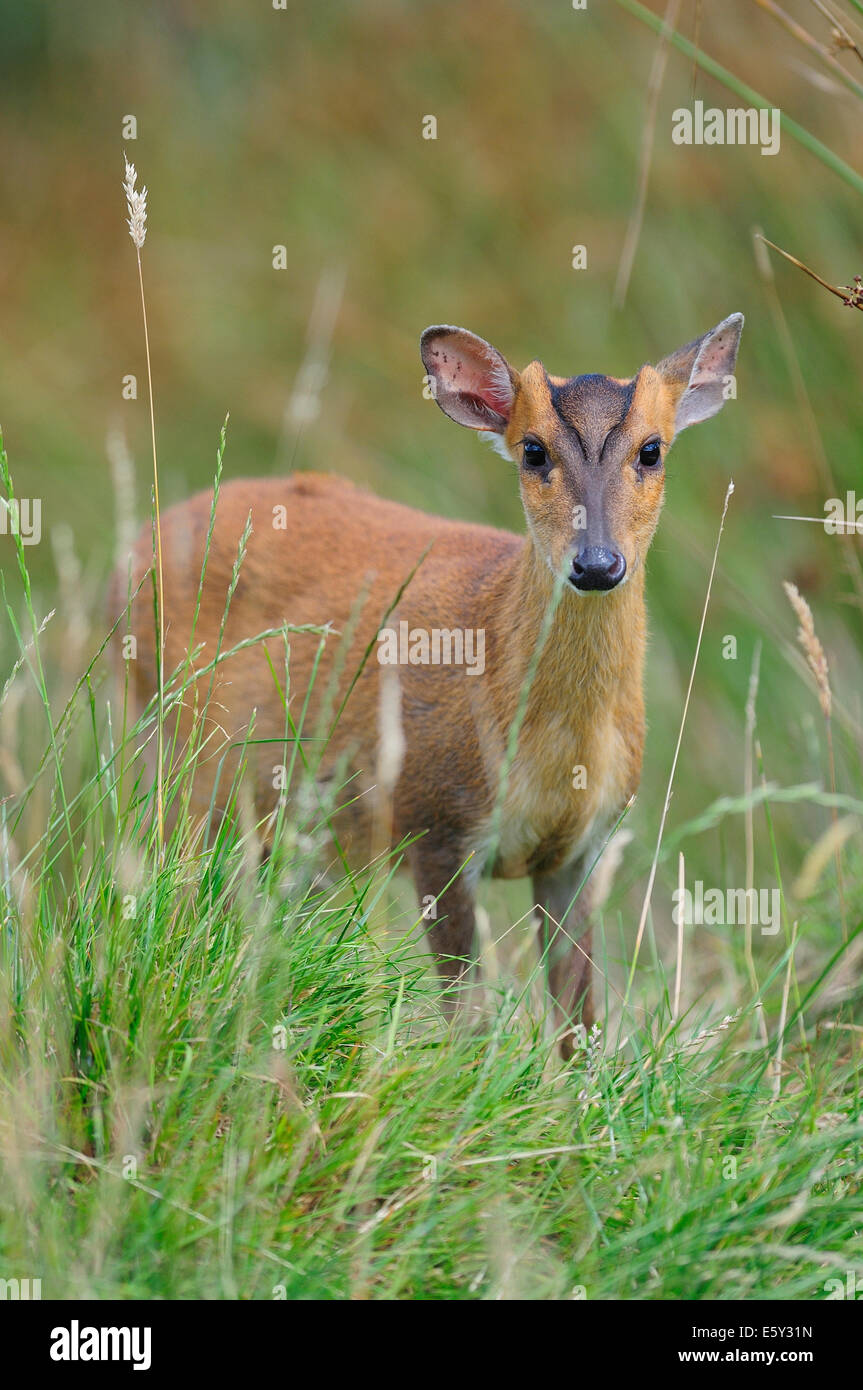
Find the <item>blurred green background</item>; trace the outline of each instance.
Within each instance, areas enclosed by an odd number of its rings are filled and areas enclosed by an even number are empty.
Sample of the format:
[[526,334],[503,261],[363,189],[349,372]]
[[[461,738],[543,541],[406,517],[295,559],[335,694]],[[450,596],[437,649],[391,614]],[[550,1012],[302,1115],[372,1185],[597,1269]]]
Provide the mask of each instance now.
[[[550,372],[630,374],[739,309],[746,314],[736,400],[715,420],[683,436],[670,456],[666,508],[649,564],[648,736],[644,785],[631,821],[638,845],[633,873],[651,852],[685,692],[727,480],[736,480],[668,825],[742,789],[744,709],[755,642],[763,643],[758,711],[766,776],[785,784],[825,779],[824,725],[794,646],[795,625],[780,582],[795,579],[812,605],[834,678],[839,786],[860,777],[861,605],[848,568],[862,538],[826,536],[818,526],[774,520],[774,513],[824,515],[823,453],[841,489],[863,488],[860,370],[863,319],[776,256],[766,277],[752,252],[754,226],[838,284],[863,271],[860,194],[785,133],[776,158],[749,147],[674,146],[670,113],[695,97],[723,108],[743,103],[672,49],[662,86],[644,221],[625,305],[614,308],[613,289],[636,190],[655,34],[612,0],[577,11],[565,0],[289,2],[286,9],[216,0],[93,1],[87,5],[0,5],[0,306],[0,417],[18,494],[43,498],[43,543],[30,551],[37,611],[61,610],[45,639],[58,664],[58,702],[73,676],[70,644],[88,658],[103,636],[102,600],[117,541],[117,505],[105,438],[121,430],[135,463],[137,520],[148,516],[151,474],[146,378],[134,251],[125,229],[123,148],[149,190],[149,231],[144,252],[163,507],[211,481],[219,426],[230,411],[226,477],[272,473],[292,466],[339,472],[382,494],[448,515],[523,529],[516,479],[505,463],[423,400],[418,336],[429,322],[461,323],[492,341],[518,366],[539,356]],[[860,102],[751,0],[683,0],[678,27],[708,53],[861,169]],[[691,876],[740,883],[744,841],[739,819],[690,841]],[[776,809],[791,873],[827,819],[823,807]],[[321,340],[327,369],[317,413],[302,409],[311,342]],[[830,36],[808,2],[788,0],[788,10]],[[19,734],[16,753],[29,777],[44,737],[27,754]],[[655,894],[658,920],[668,917],[669,881]],[[759,858],[758,884],[773,883],[770,852]],[[125,374],[138,376],[138,400],[122,399]],[[573,245],[587,246],[587,270],[572,269]],[[273,246],[287,247],[287,269],[273,269]],[[727,634],[737,637],[737,660],[722,659]],[[3,572],[13,569],[12,545],[1,538]],[[137,140],[122,139],[126,116],[137,118]],[[423,139],[425,116],[437,118],[437,139]]]

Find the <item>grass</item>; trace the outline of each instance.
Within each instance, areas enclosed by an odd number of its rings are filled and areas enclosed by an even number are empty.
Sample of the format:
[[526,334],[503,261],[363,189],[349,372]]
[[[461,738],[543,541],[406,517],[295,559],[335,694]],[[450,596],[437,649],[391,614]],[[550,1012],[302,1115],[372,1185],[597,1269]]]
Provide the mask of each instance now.
[[381,947],[354,905],[334,910],[320,890],[254,891],[240,912],[225,889],[239,873],[235,846],[191,865],[169,859],[128,918],[105,865],[87,876],[85,920],[43,890],[37,919],[4,958],[3,1267],[38,1272],[51,1297],[287,1298],[574,1298],[776,1298],[818,1298],[835,1269],[863,1272],[859,1230],[861,1141],[859,1044],[836,1030],[787,1049],[785,1093],[775,1100],[746,1008],[731,1027],[673,1029],[661,1013],[613,1053],[558,1070],[537,1021],[516,1009],[513,992],[499,988],[475,1033],[445,1032],[434,1025],[433,985],[405,946]]
[[[219,14],[189,51],[177,36],[126,35],[110,6],[100,7],[93,53],[58,73],[38,44],[39,0],[17,33],[23,70],[45,75],[19,155],[65,208],[65,238],[56,247],[19,190],[0,200],[22,270],[8,286],[2,361],[21,479],[37,475],[47,518],[70,521],[74,539],[6,553],[0,706],[0,1277],[42,1278],[44,1298],[824,1299],[832,1277],[863,1279],[863,988],[863,717],[858,539],[773,519],[775,513],[822,515],[825,486],[841,497],[861,476],[857,321],[795,271],[760,270],[749,248],[754,224],[840,285],[851,281],[860,189],[846,107],[814,95],[791,62],[800,47],[756,6],[736,2],[726,30],[705,5],[697,44],[671,36],[624,316],[606,313],[637,176],[637,130],[662,13],[622,0],[618,19],[478,4],[452,13],[446,35],[426,6],[310,8],[300,40]],[[397,848],[357,875],[322,847],[330,803],[315,800],[303,730],[286,719],[291,775],[276,851],[263,866],[239,783],[237,825],[208,846],[182,812],[159,853],[155,791],[138,781],[133,753],[157,728],[155,707],[132,729],[108,682],[103,595],[115,522],[95,459],[107,407],[99,373],[107,340],[125,372],[140,364],[125,245],[77,244],[81,192],[117,226],[114,135],[102,190],[91,154],[68,144],[80,79],[105,125],[137,103],[162,234],[148,241],[148,310],[160,420],[159,475],[168,501],[206,481],[205,432],[232,405],[236,475],[294,463],[346,472],[385,494],[454,515],[521,526],[513,479],[469,442],[442,444],[420,402],[419,329],[436,318],[467,322],[521,359],[541,352],[552,370],[631,371],[740,306],[747,313],[737,401],[696,456],[687,434],[672,454],[664,523],[650,558],[647,764],[641,795],[625,818],[633,834],[597,925],[602,1027],[565,1067],[557,1057],[522,887],[483,885],[484,986],[470,990],[463,1024],[447,1028]],[[696,62],[705,100],[781,104],[788,141],[778,159],[668,150],[668,111],[689,98]],[[316,351],[303,287],[327,275],[340,287],[325,408],[285,445],[284,369]],[[781,928],[673,927],[669,910],[683,852],[686,880],[780,891]],[[653,858],[724,490],[730,471],[737,484],[705,624],[665,829]],[[805,594],[831,667],[832,709],[828,726],[781,585],[788,578]],[[195,750],[174,748],[165,808],[183,806]],[[292,274],[273,282],[269,247],[290,241]],[[165,672],[166,731],[188,674]],[[151,444],[144,400],[128,425],[133,449]],[[591,277],[572,277],[569,246],[588,241]],[[413,138],[423,110],[441,117],[436,145]],[[135,97],[119,77],[128,50],[141,54]],[[387,46],[399,55],[385,84],[373,79]],[[655,870],[638,956],[636,924]]]
[[[696,49],[695,45],[676,32],[669,34],[669,41],[700,68],[723,85],[749,107],[760,110],[769,108],[771,104],[763,95],[741,80],[732,72]],[[782,110],[780,114],[781,125],[796,141],[859,193],[863,193],[863,175],[850,166],[831,149]],[[657,32],[661,31],[662,25],[657,16],[638,0],[616,0],[617,4]],[[863,86],[854,82],[854,90],[858,96],[863,96]]]
[[[0,983],[0,1141],[5,1179],[0,1197],[0,1249],[4,1269],[42,1279],[45,1296],[64,1298],[820,1298],[837,1270],[861,1276],[861,1034],[828,994],[863,932],[857,887],[855,928],[829,959],[794,960],[799,936],[786,932],[752,998],[740,943],[733,952],[735,1014],[719,1017],[709,1001],[695,1000],[675,1019],[661,960],[622,1009],[616,997],[626,966],[607,914],[603,948],[609,1037],[596,1028],[570,1066],[560,1064],[544,1012],[539,963],[508,960],[471,994],[465,1020],[453,1029],[442,1025],[416,909],[400,910],[392,885],[398,853],[358,874],[321,877],[317,848],[328,812],[296,821],[303,797],[294,783],[274,855],[261,867],[256,830],[225,829],[209,850],[182,817],[160,856],[154,787],[120,800],[123,758],[153,726],[157,709],[130,733],[97,718],[91,663],[81,695],[83,727],[53,731],[45,769],[55,813],[37,846],[15,864],[16,822],[6,806],[6,864]],[[63,748],[77,735],[91,739],[91,774],[73,797],[63,776]],[[165,790],[168,805],[193,773],[194,752],[185,752]],[[40,638],[35,610],[21,656],[38,678]],[[714,813],[721,820],[753,809],[756,793]],[[796,799],[841,800],[798,787]],[[698,826],[679,830],[670,852]]]

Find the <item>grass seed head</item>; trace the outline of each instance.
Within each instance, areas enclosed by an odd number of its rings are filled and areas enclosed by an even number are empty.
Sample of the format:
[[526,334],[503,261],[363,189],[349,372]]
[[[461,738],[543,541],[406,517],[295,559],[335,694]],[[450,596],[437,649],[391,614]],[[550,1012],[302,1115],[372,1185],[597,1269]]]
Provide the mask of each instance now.
[[786,581],[783,587],[800,623],[797,636],[817,686],[820,705],[825,718],[829,719],[831,714],[832,700],[827,659],[822,645],[815,632],[814,621],[810,607],[794,584]]
[[145,185],[140,192],[136,189],[137,174],[135,167],[124,155],[125,163],[124,189],[129,214],[128,223],[131,238],[138,251],[143,247],[147,229],[146,225],[147,211],[146,207],[147,189]]

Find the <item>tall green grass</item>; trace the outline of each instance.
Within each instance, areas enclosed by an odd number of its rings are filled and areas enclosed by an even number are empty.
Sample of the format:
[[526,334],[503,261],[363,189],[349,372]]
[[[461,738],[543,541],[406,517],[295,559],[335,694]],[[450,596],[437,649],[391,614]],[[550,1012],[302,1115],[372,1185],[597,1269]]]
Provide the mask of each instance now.
[[[659,112],[689,99],[696,55],[701,94],[782,104],[788,141],[777,161],[655,148],[643,229],[623,318],[608,312],[623,226],[631,206],[646,75],[661,18],[632,0],[580,16],[560,6],[454,6],[444,33],[437,11],[421,4],[301,6],[302,35],[248,21],[224,4],[205,26],[156,32],[101,3],[74,25],[93,44],[71,65],[40,0],[14,20],[0,104],[29,115],[0,199],[20,271],[7,285],[0,358],[26,493],[39,491],[77,536],[29,552],[5,538],[0,716],[0,1277],[42,1278],[44,1297],[385,1298],[824,1298],[834,1277],[863,1279],[861,1066],[863,1062],[863,730],[857,541],[772,519],[775,512],[822,513],[824,487],[857,487],[861,463],[857,321],[784,266],[769,283],[750,253],[752,225],[844,284],[854,270],[860,184],[847,108],[794,68],[795,47],[744,0],[705,11],[699,45],[677,34]],[[108,674],[102,597],[114,522],[98,465],[99,433],[117,392],[99,376],[106,340],[129,371],[138,351],[105,227],[117,225],[114,133],[103,187],[92,150],[128,103],[127,52],[139,53],[142,140],[164,213],[151,279],[166,498],[203,484],[205,424],[230,402],[239,438],[234,473],[273,470],[281,434],[286,370],[302,358],[310,282],[328,266],[350,265],[324,411],[297,439],[291,463],[345,472],[383,492],[449,514],[520,526],[516,486],[499,461],[436,433],[420,396],[416,336],[427,321],[465,320],[521,361],[539,353],[552,371],[632,371],[737,307],[746,311],[738,400],[695,453],[687,433],[670,458],[667,511],[650,559],[647,759],[643,789],[625,824],[634,832],[595,932],[602,1026],[564,1067],[557,1056],[524,888],[483,884],[483,985],[466,988],[463,1018],[447,1028],[399,848],[357,874],[327,847],[329,815],[348,784],[320,803],[312,790],[317,745],[285,714],[292,780],[266,863],[242,777],[232,789],[237,815],[211,842],[183,810],[199,747],[174,746],[166,796],[178,822],[158,854],[153,795],[135,754],[155,730],[155,707],[133,726]],[[669,908],[682,851],[688,881],[781,889],[783,922],[776,937],[727,926],[686,929],[679,956]],[[628,993],[635,938],[709,565],[718,506],[732,470],[736,483],[643,944]],[[836,776],[832,793],[827,732],[779,581],[792,577],[808,596],[831,663]],[[65,207],[66,235],[21,193],[23,165]],[[82,141],[68,113],[83,85],[102,127]],[[843,816],[844,925],[826,831]],[[292,275],[273,282],[268,248],[289,239]],[[190,673],[165,673],[168,724]],[[69,208],[111,208],[70,238]],[[586,239],[592,274],[574,277],[568,248]],[[417,135],[424,110],[442,118],[435,145]],[[380,51],[399,56],[380,82]]]
[[[23,851],[14,806],[4,802],[3,930],[0,945],[0,1259],[6,1277],[41,1278],[45,1298],[826,1298],[827,1280],[851,1269],[862,1279],[860,1068],[859,985],[841,972],[860,944],[860,892],[855,880],[850,945],[795,960],[800,937],[787,931],[760,969],[757,997],[748,988],[741,940],[723,945],[737,1008],[723,1017],[711,999],[690,999],[680,1020],[671,1020],[670,983],[656,948],[627,1007],[619,1002],[632,938],[607,911],[599,950],[607,1019],[566,1067],[560,1063],[545,1010],[540,963],[506,947],[520,935],[497,920],[485,953],[485,984],[471,986],[458,1024],[443,1025],[416,908],[402,908],[392,886],[399,851],[360,874],[320,873],[327,814],[297,820],[304,766],[300,761],[271,857],[261,864],[259,832],[238,814],[209,845],[181,817],[159,855],[153,789],[133,779],[129,798],[117,796],[123,757],[153,731],[154,709],[129,731],[102,716],[98,658],[60,719],[51,710],[22,545],[19,579],[30,630],[19,627],[22,668],[41,691],[51,815],[42,837]],[[712,824],[728,824],[774,800],[776,809],[832,799],[808,786],[722,803],[669,839],[668,855]],[[67,748],[89,742],[89,773],[73,791],[63,768]],[[194,774],[194,750],[180,751],[165,794],[183,799],[183,781]],[[806,934],[835,939],[833,921],[813,916]],[[686,941],[686,956],[703,948],[695,930]],[[166,709],[185,686],[166,684]]]

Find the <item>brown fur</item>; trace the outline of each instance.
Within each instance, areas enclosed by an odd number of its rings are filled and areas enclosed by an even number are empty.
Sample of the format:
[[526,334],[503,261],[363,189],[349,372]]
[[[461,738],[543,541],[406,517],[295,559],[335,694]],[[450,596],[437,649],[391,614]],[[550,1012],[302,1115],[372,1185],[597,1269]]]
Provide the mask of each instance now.
[[[252,530],[227,622],[223,650],[270,627],[333,624],[312,689],[303,732],[320,735],[319,717],[328,684],[339,706],[399,589],[416,569],[387,627],[485,629],[485,674],[447,665],[398,665],[405,755],[391,800],[378,785],[380,666],[372,649],[326,750],[318,775],[340,784],[354,776],[333,827],[354,862],[368,861],[383,814],[388,843],[419,835],[409,855],[418,895],[435,897],[437,915],[428,933],[444,977],[457,979],[471,956],[476,880],[486,854],[504,750],[555,578],[575,542],[573,507],[586,506],[588,536],[619,547],[627,562],[627,581],[606,594],[563,593],[536,671],[503,806],[499,842],[487,867],[496,877],[532,876],[559,1023],[591,1019],[587,892],[571,901],[603,833],[639,785],[644,735],[642,676],[645,643],[644,560],[662,505],[663,470],[640,476],[634,460],[650,433],[672,442],[676,410],[704,337],[658,369],[646,367],[628,382],[606,377],[549,378],[538,362],[518,374],[488,345],[459,329],[434,329],[423,335],[423,355],[443,409],[464,424],[497,432],[516,460],[526,433],[544,444],[551,464],[545,478],[519,468],[528,537],[430,516],[374,497],[335,476],[309,475],[229,482],[220,495],[195,641],[206,643],[197,667],[213,659],[240,535],[251,510]],[[201,817],[224,809],[254,709],[254,739],[246,753],[260,817],[276,806],[272,768],[289,760],[283,707],[260,643],[226,660],[217,669],[191,807]],[[165,669],[169,674],[186,659],[212,496],[202,492],[162,518],[166,631]],[[156,687],[152,591],[145,584],[130,613],[139,653],[131,668],[135,702],[142,707]],[[316,635],[290,636],[290,713],[299,720],[318,648]],[[199,725],[210,681],[208,673],[186,695],[180,722],[181,745]],[[134,549],[135,584],[152,563],[149,528]],[[284,675],[284,644],[267,642],[275,670]],[[573,769],[587,768],[587,788],[573,790]],[[287,530],[273,527],[274,508],[286,507]],[[561,1045],[566,1056],[573,1048],[571,1031]]]

